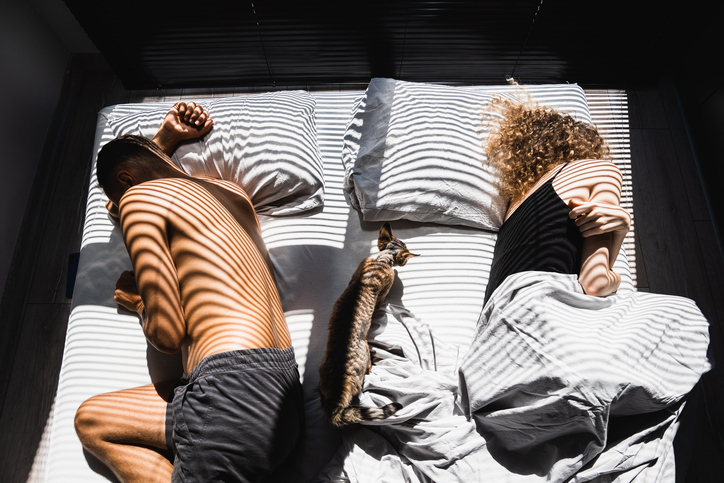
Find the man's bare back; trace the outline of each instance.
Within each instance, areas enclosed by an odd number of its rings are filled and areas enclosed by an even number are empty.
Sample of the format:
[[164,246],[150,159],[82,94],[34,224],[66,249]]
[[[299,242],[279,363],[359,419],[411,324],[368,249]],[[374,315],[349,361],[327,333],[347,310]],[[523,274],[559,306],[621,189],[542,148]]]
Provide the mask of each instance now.
[[[137,279],[138,288],[145,301],[146,336],[159,349],[168,352],[183,350],[185,373],[189,372],[206,356],[225,351],[265,347],[286,348],[290,346],[290,339],[276,288],[262,250],[260,227],[248,196],[237,186],[224,181],[165,178],[142,183],[128,190],[120,202],[121,225]],[[231,207],[236,213],[232,214],[223,205]]]

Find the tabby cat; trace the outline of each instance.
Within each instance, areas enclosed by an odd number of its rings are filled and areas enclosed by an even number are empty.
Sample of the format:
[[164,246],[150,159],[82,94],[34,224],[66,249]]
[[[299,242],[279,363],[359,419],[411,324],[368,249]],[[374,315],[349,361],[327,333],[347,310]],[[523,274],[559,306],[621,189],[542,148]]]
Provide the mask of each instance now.
[[389,223],[385,223],[379,232],[378,245],[380,252],[378,256],[364,259],[356,270],[343,294],[336,301],[330,316],[326,354],[320,366],[320,389],[324,414],[331,424],[338,427],[359,422],[385,419],[403,407],[398,403],[392,403],[380,408],[350,407],[355,396],[360,393],[365,375],[369,373],[372,363],[367,337],[370,328],[373,312],[381,306],[393,283],[395,276],[392,266],[404,266],[411,257],[417,256],[409,251],[402,241],[393,236]]

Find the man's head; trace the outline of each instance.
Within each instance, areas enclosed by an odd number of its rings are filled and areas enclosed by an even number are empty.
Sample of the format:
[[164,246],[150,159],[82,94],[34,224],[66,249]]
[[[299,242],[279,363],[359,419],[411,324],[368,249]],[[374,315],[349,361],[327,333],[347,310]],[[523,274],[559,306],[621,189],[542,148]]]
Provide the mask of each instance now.
[[150,180],[168,176],[174,172],[169,158],[157,145],[145,137],[130,135],[123,135],[109,142],[102,148],[97,157],[97,176],[99,184],[111,201],[117,205],[126,190],[135,185]]

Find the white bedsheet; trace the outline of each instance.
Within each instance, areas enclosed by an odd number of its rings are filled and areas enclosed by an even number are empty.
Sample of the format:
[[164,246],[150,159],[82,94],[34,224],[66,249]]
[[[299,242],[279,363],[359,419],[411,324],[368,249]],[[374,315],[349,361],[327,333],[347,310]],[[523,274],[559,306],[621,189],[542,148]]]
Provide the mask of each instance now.
[[380,406],[395,400],[404,406],[388,420],[373,422],[348,430],[337,454],[315,481],[324,482],[448,482],[477,482],[486,459],[485,441],[478,433],[473,422],[467,419],[459,409],[459,396],[457,371],[462,355],[457,347],[443,342],[426,323],[416,319],[413,314],[403,307],[387,304],[376,312],[369,338],[375,361],[371,373],[366,376],[359,403],[364,406]]
[[[645,293],[625,293],[606,298],[586,297],[573,276],[529,271],[511,276],[497,289],[482,314],[470,351],[463,357],[405,309],[388,305],[376,314],[377,329],[370,333],[370,345],[375,349],[376,361],[364,384],[360,405],[381,406],[395,400],[404,407],[387,420],[368,424],[346,432],[340,451],[316,480],[322,482],[442,482],[615,481],[674,482],[675,470],[672,446],[684,397],[707,369],[708,324],[694,303],[688,299]],[[463,409],[469,404],[476,413],[474,419],[465,418]],[[464,375],[458,387],[458,366]]]
[[[467,404],[496,458],[513,471],[546,474],[551,481],[564,481],[591,462],[600,472],[619,472],[644,465],[654,465],[666,449],[660,438],[673,421],[679,403],[708,369],[708,323],[694,302],[685,298],[641,292],[617,294],[605,298],[586,296],[574,276],[539,272],[525,272],[510,276],[497,288],[484,308],[473,343],[461,366],[467,391]],[[599,457],[604,450],[609,454]]]
[[[325,207],[304,215],[282,218],[261,217],[263,235],[272,259],[304,386],[307,420],[307,445],[304,467],[299,469],[300,481],[311,479],[335,454],[342,441],[342,434],[323,421],[317,388],[318,368],[326,343],[327,323],[332,306],[361,260],[374,252],[379,223],[365,223],[345,200],[343,190],[344,169],[341,160],[342,140],[354,101],[363,92],[313,93],[317,102],[315,118],[325,177]],[[108,474],[104,467],[83,452],[73,427],[74,412],[85,399],[99,393],[146,384],[178,375],[181,368],[176,357],[159,354],[146,343],[136,318],[119,312],[113,300],[113,291],[118,274],[131,267],[118,228],[111,223],[103,206],[104,198],[93,177],[90,185],[79,267],[56,400],[46,434],[47,454],[39,457],[40,464],[34,468],[34,481],[78,483],[105,481]],[[454,354],[463,354],[471,344],[480,312],[495,241],[495,234],[476,229],[401,221],[392,223],[394,234],[406,242],[412,251],[422,255],[398,270],[398,278],[388,298],[389,302],[405,307],[435,332],[441,343],[454,347]],[[94,152],[105,142],[113,138],[106,120],[141,110],[156,109],[157,103],[110,106],[99,113]],[[634,291],[626,256],[622,252],[615,267],[624,280],[621,291]]]

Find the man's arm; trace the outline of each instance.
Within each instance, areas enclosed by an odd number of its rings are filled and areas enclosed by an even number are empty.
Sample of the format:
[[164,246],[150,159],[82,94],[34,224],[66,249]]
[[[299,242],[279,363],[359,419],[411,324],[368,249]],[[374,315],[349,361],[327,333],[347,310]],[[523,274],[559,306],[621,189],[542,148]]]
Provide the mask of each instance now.
[[170,109],[158,131],[152,139],[169,157],[173,154],[179,142],[203,136],[211,129],[213,122],[208,113],[203,107],[192,102],[178,102]]
[[114,299],[117,303],[130,311],[137,313],[143,322],[145,321],[145,308],[142,300],[139,294],[134,272],[132,271],[123,271],[116,284],[116,289],[114,295]]
[[[163,352],[174,353],[182,348],[186,335],[186,324],[182,306],[177,272],[167,243],[166,220],[167,208],[164,204],[164,196],[156,194],[150,195],[142,190],[130,189],[122,200],[120,208],[124,239],[133,265],[138,294],[135,298],[128,283],[116,292],[116,301],[141,315],[144,334],[154,347]],[[124,297],[128,300],[126,305]]]

